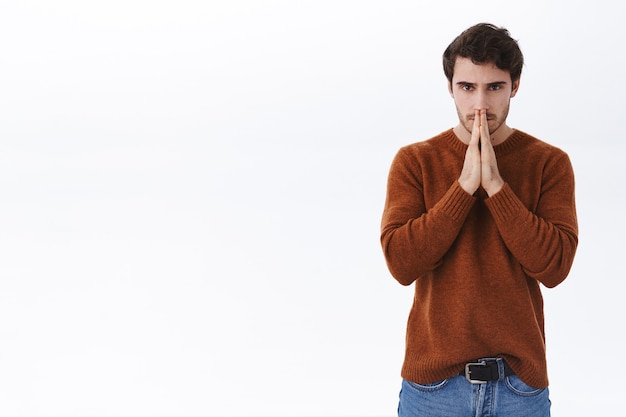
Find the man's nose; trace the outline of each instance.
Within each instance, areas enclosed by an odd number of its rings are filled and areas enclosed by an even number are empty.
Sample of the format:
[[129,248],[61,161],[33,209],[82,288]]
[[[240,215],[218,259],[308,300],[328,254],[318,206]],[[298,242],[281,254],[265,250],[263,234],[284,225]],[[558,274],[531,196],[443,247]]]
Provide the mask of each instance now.
[[474,109],[477,110],[483,109],[488,111],[489,107],[489,106],[486,94],[482,92],[478,92],[475,97]]

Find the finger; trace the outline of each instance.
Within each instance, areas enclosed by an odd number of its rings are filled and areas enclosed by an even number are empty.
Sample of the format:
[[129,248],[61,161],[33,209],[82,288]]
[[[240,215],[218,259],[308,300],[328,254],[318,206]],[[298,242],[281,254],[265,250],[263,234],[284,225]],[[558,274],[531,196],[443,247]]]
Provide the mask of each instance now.
[[481,120],[480,119],[480,110],[475,110],[475,113],[473,126],[469,145],[477,145],[479,142],[481,134],[480,131]]
[[485,140],[486,142],[490,142],[490,138],[488,125],[487,114],[487,110],[483,109],[480,112],[480,131],[481,139]]

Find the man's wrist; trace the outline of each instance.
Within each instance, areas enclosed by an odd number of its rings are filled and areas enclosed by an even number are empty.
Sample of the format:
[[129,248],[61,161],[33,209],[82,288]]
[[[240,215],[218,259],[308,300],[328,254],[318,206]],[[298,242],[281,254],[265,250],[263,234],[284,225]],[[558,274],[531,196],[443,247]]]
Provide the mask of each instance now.
[[501,180],[495,181],[493,182],[488,189],[485,189],[489,197],[490,197],[496,194],[502,189],[504,185],[504,181],[500,179]]
[[476,191],[479,188],[472,185],[468,184],[469,183],[460,179],[458,181],[459,186],[467,193],[470,195],[473,195]]

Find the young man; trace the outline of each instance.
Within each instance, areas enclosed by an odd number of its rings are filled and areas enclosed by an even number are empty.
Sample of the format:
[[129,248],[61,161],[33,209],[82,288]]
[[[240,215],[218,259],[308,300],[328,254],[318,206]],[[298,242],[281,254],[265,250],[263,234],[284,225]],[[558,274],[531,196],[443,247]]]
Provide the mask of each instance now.
[[542,417],[550,415],[542,298],[540,284],[550,288],[562,282],[569,273],[577,246],[577,223],[574,195],[574,176],[568,156],[560,150],[506,124],[510,100],[518,92],[523,61],[521,50],[506,29],[480,23],[466,30],[451,43],[443,55],[444,70],[459,119],[458,125],[430,139],[401,148],[391,166],[381,229],[381,242],[390,273],[403,285],[415,284],[415,295],[407,326],[406,349],[402,373],[403,380],[398,412],[399,416],[461,417],[465,416]]

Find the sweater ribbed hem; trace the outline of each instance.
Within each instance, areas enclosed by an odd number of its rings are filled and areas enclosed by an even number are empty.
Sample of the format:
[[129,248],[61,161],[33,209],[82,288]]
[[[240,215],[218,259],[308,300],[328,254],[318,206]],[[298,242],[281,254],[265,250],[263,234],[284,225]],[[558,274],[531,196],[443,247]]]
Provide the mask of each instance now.
[[524,362],[507,355],[497,355],[478,357],[461,362],[455,363],[448,360],[429,360],[425,358],[407,358],[404,363],[401,375],[403,379],[422,384],[433,383],[458,375],[464,368],[466,363],[473,362],[488,357],[502,357],[508,364],[518,377],[528,385],[538,389],[547,387],[549,383],[546,371],[546,362],[538,363]]

